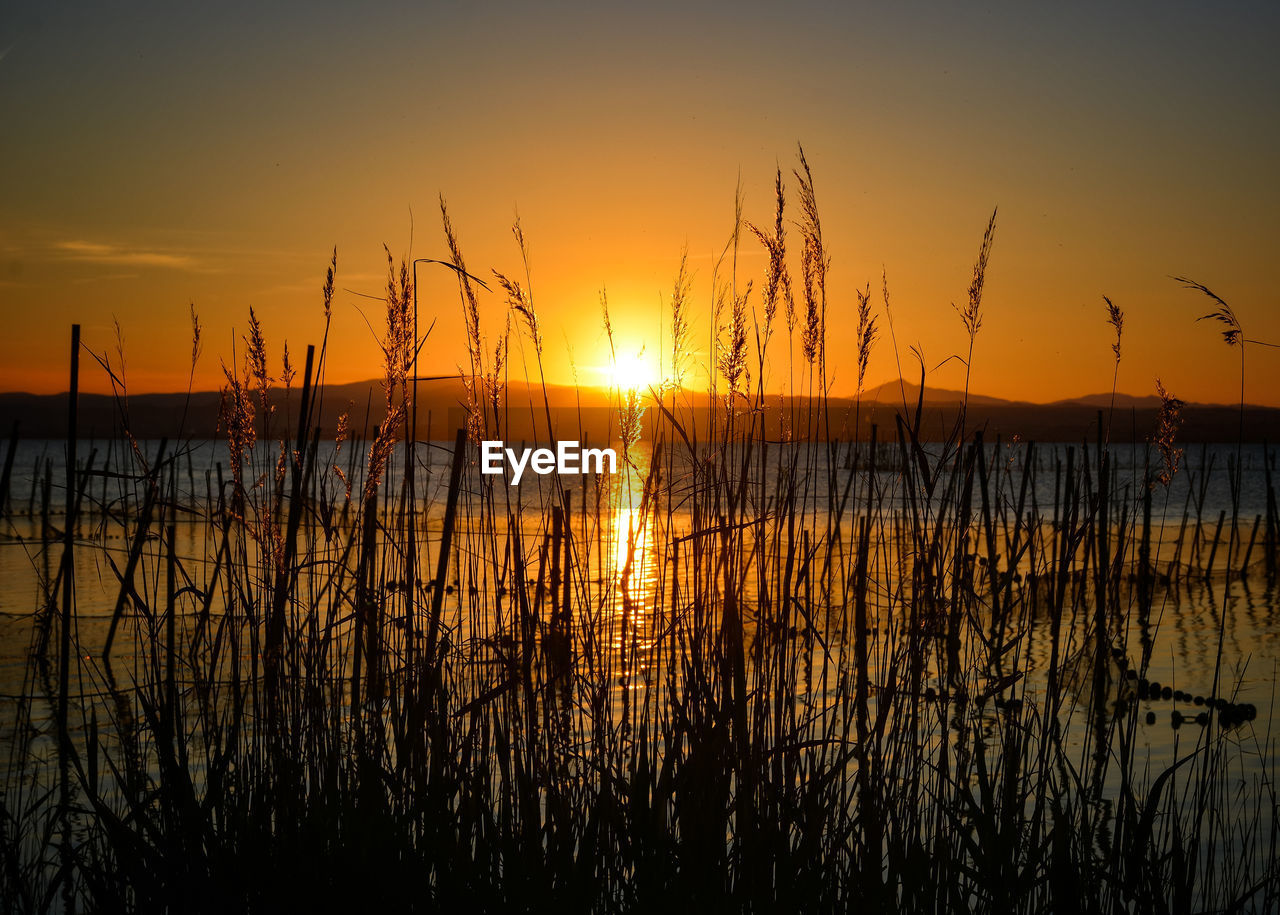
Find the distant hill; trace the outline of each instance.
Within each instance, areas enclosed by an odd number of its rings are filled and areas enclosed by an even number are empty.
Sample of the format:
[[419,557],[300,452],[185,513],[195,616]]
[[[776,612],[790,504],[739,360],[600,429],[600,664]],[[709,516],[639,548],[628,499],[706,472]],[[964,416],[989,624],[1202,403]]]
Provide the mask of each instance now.
[[[1158,409],[1161,402],[1159,397],[1155,395],[1145,395],[1139,396],[1124,394],[1116,394],[1114,400],[1114,407],[1118,410],[1122,409],[1126,410],[1134,408],[1153,409]],[[1112,395],[1108,393],[1102,393],[1073,398],[1053,402],[1053,406],[1088,406],[1093,408],[1109,409],[1112,405]],[[1191,404],[1196,407],[1215,407],[1220,405]],[[1230,408],[1238,412],[1238,406]]]
[[[1159,398],[1117,395],[1113,411],[1109,392],[1040,405],[976,394],[969,397],[968,429],[984,428],[988,438],[1058,441],[1095,440],[1101,415],[1113,441],[1146,440],[1155,427]],[[79,400],[79,434],[84,439],[107,438],[127,426],[138,438],[216,438],[221,394],[207,391],[190,394],[143,394],[119,402],[107,395],[83,394]],[[617,432],[616,396],[597,388],[553,385],[542,386],[511,381],[499,410],[504,437],[512,440],[546,438],[547,412],[559,437],[601,441]],[[824,422],[812,424],[819,438],[827,428],[832,438],[868,437],[874,424],[881,438],[896,436],[896,416],[907,402],[906,416],[914,416],[920,387],[905,380],[888,382],[866,392],[862,398],[831,398]],[[385,416],[385,400],[379,381],[323,386],[315,418],[324,436],[332,436],[344,411],[353,435],[371,436]],[[21,437],[58,438],[65,436],[66,394],[0,393],[0,435],[16,423]],[[416,417],[419,438],[448,439],[465,420],[466,391],[460,379],[452,378],[419,382]],[[1241,423],[1238,406],[1186,404],[1179,438],[1184,441],[1235,441]],[[964,396],[961,391],[925,388],[920,432],[925,439],[940,439],[950,434]],[[767,437],[780,438],[788,425],[801,437],[809,425],[804,419],[805,398],[768,395],[763,419]],[[269,398],[275,406],[268,430],[273,439],[292,432],[300,405],[300,389],[272,390]],[[1245,437],[1251,441],[1280,441],[1280,409],[1247,405],[1244,418]],[[682,416],[693,417],[701,439],[709,428],[711,400],[707,393],[679,393]],[[648,422],[660,415],[646,394]]]
[[[904,379],[890,381],[865,391],[862,401],[901,406],[905,396],[908,408],[915,408],[921,386]],[[925,387],[925,403],[929,405],[960,404],[965,401],[964,391]],[[984,395],[971,393],[968,398],[970,408],[978,406],[997,406],[1030,403],[1005,399]]]

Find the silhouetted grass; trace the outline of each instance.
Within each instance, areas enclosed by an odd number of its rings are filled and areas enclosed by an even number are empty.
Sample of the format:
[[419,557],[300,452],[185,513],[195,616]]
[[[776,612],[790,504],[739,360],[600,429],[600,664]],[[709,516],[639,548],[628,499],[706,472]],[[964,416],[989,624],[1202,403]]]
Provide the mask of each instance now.
[[[0,804],[0,897],[6,910],[177,911],[1049,911],[1273,910],[1280,900],[1271,760],[1263,784],[1241,796],[1238,740],[1248,736],[1253,708],[1224,685],[1206,685],[1176,721],[1189,730],[1175,757],[1153,772],[1141,752],[1141,702],[1169,691],[1147,677],[1155,630],[1176,590],[1249,573],[1249,556],[1215,569],[1215,549],[1188,501],[1175,542],[1150,519],[1176,469],[1176,401],[1167,393],[1157,440],[1162,465],[1131,481],[1116,472],[1105,440],[1049,454],[1026,442],[1006,460],[960,417],[948,442],[921,441],[923,399],[884,416],[867,441],[829,441],[826,249],[811,171],[800,157],[800,307],[793,304],[780,171],[774,230],[751,229],[768,254],[760,324],[736,267],[742,211],[713,279],[709,364],[717,366],[716,407],[700,425],[680,388],[617,394],[627,461],[620,475],[516,488],[476,472],[474,441],[501,438],[513,406],[503,398],[513,333],[527,335],[541,376],[542,342],[523,231],[516,227],[525,280],[496,275],[516,320],[486,342],[480,293],[446,213],[444,227],[467,327],[469,419],[444,459],[419,431],[412,399],[422,341],[412,263],[388,261],[383,423],[360,439],[314,426],[327,342],[307,355],[298,400],[273,401],[265,332],[253,316],[241,364],[227,365],[222,429],[228,453],[202,500],[179,497],[180,445],[150,454],[122,428],[114,459],[131,463],[118,495],[93,498],[94,461],[77,462],[73,395],[62,532],[43,488],[43,552],[63,562],[47,576]],[[785,345],[789,379],[799,369],[806,396],[782,442],[763,436],[769,348]],[[98,551],[116,590],[106,638],[79,617],[71,571],[81,550]],[[672,298],[671,359],[677,374],[689,359],[691,284],[682,262]],[[991,215],[962,315],[971,362],[996,218]],[[876,335],[869,291],[839,319],[857,322],[859,385]],[[1274,570],[1276,516],[1269,476],[1264,569]],[[645,452],[634,439],[641,409],[649,410],[653,438]],[[1053,504],[1036,504],[1037,476],[1053,474]],[[105,530],[122,535],[123,557],[106,547]],[[782,303],[787,340],[772,325]],[[339,435],[332,462],[320,440]]]

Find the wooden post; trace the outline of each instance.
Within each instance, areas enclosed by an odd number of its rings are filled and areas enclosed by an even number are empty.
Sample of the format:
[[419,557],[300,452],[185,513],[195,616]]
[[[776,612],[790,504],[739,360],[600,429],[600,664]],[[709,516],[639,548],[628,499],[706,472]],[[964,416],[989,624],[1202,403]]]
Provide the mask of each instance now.
[[74,549],[78,406],[78,377],[80,338],[80,325],[73,323],[71,336],[65,468],[66,474],[63,566],[62,571],[62,610],[60,624],[59,666],[58,670],[59,698],[57,709],[57,728],[59,737],[60,801],[63,908],[67,912],[75,912],[74,883],[71,872],[72,856],[72,826],[70,814],[70,778],[69,763],[72,752],[68,726],[70,660],[71,650],[71,629],[74,604]]

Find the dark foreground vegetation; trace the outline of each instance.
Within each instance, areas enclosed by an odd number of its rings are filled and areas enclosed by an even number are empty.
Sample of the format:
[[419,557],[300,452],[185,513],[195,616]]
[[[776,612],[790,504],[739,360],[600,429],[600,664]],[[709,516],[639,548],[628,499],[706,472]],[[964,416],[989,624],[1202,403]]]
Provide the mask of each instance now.
[[[677,378],[692,346],[712,348],[716,410],[702,422],[685,421],[681,388],[616,393],[617,438],[627,466],[617,476],[516,488],[477,473],[475,440],[500,437],[512,410],[544,410],[504,400],[509,340],[521,333],[537,374],[543,342],[528,281],[469,274],[446,216],[446,240],[467,323],[469,420],[449,452],[427,442],[411,406],[421,339],[411,264],[387,264],[385,420],[365,438],[316,425],[326,346],[319,346],[273,404],[265,341],[255,320],[223,394],[224,464],[183,487],[187,444],[135,442],[125,412],[107,455],[83,447],[71,396],[66,477],[44,485],[32,524],[43,569],[27,674],[5,729],[6,766],[0,803],[0,898],[6,911],[877,911],[1088,912],[1273,911],[1280,903],[1276,805],[1267,744],[1246,769],[1240,759],[1259,711],[1229,683],[1220,657],[1235,581],[1272,582],[1278,518],[1267,461],[1265,514],[1239,516],[1240,463],[1226,467],[1238,510],[1207,520],[1167,499],[1178,465],[1176,400],[1165,393],[1146,467],[1119,471],[1105,434],[1065,451],[991,449],[962,410],[943,444],[924,445],[919,404],[906,401],[864,441],[829,442],[826,253],[808,170],[796,169],[800,257],[789,274],[781,174],[776,221],[761,229],[739,222],[716,275],[710,338],[689,340],[689,282],[682,268],[671,295],[670,363]],[[1191,586],[1217,592],[1223,605],[1204,636],[1219,644],[1215,674],[1184,697],[1147,676],[1163,609]],[[770,346],[797,396],[783,441],[767,440],[759,425]],[[1186,735],[1168,760],[1146,754],[1144,704],[1154,697],[1185,709]],[[991,217],[960,319],[971,361],[996,220]],[[840,317],[858,322],[860,347],[841,367],[862,377],[878,329],[869,291]],[[734,247],[762,242],[770,262],[754,293],[728,267]],[[491,339],[480,326],[488,284],[504,297],[515,327]],[[97,558],[98,580],[77,573],[87,552]],[[1117,365],[1124,317],[1112,308]],[[637,441],[644,408],[654,440]]]

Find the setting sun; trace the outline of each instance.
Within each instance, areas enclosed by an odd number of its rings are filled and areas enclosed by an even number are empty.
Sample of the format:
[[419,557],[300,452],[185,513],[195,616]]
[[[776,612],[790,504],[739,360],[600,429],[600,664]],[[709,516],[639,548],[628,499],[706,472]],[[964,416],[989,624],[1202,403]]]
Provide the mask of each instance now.
[[623,351],[616,354],[608,370],[612,386],[624,391],[647,388],[659,384],[661,380],[657,366],[649,359],[642,348],[638,351],[632,352]]

